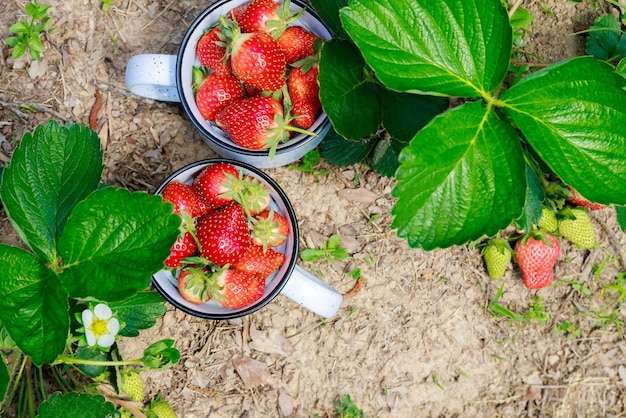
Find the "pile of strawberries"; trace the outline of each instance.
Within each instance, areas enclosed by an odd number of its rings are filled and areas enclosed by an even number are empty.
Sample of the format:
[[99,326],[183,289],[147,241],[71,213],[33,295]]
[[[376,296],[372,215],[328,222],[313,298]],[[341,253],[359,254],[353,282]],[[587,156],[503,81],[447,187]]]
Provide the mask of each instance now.
[[268,188],[256,178],[245,174],[232,164],[221,162],[207,166],[200,171],[191,184],[175,181],[168,183],[162,191],[163,200],[174,204],[175,212],[182,217],[181,232],[164,264],[178,274],[178,289],[183,298],[193,303],[200,304],[211,300],[222,306],[230,308],[240,308],[256,301],[263,295],[267,278],[285,262],[285,255],[276,248],[283,244],[289,233],[289,224],[284,216],[270,208],[271,198]]
[[201,36],[196,45],[196,53],[200,66],[194,68],[194,88],[197,107],[206,120],[214,123],[228,135],[233,142],[246,149],[270,149],[270,157],[274,155],[277,146],[289,140],[293,132],[316,135],[308,131],[321,111],[319,95],[317,54],[321,39],[296,22],[305,10],[292,14],[289,9],[289,0],[279,5],[272,0],[253,0],[231,10]]
[[552,283],[554,275],[554,267],[559,258],[561,245],[559,240],[562,236],[579,248],[590,249],[596,245],[594,228],[588,215],[588,211],[605,209],[604,205],[590,202],[571,187],[562,188],[556,185],[558,192],[564,199],[552,201],[552,207],[544,206],[541,218],[538,223],[530,232],[519,237],[512,249],[507,241],[499,236],[489,240],[482,253],[489,276],[497,280],[503,276],[513,256],[520,269],[525,286],[530,289],[538,289],[546,287]]

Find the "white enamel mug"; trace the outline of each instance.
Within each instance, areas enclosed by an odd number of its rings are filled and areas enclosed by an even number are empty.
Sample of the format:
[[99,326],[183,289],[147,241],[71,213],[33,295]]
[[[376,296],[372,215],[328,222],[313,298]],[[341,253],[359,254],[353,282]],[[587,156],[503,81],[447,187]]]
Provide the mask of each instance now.
[[174,180],[191,184],[196,175],[207,166],[220,162],[226,162],[234,165],[245,174],[254,176],[268,188],[272,197],[270,207],[288,220],[290,232],[285,242],[275,250],[285,253],[286,259],[282,266],[268,278],[263,296],[256,302],[238,309],[225,308],[212,301],[201,304],[195,304],[187,301],[180,295],[177,285],[177,280],[171,270],[164,269],[153,275],[153,283],[158,292],[170,303],[177,308],[192,315],[209,319],[226,319],[244,316],[256,311],[272,301],[277,295],[282,294],[307,309],[325,318],[330,318],[334,316],[343,302],[343,295],[308,271],[297,265],[299,238],[299,229],[294,210],[285,193],[275,181],[262,171],[248,164],[227,159],[209,159],[192,163],[178,170],[168,177],[156,190],[157,195],[162,193],[167,184]]
[[[288,165],[299,159],[318,145],[332,126],[325,113],[320,114],[308,131],[315,132],[314,136],[298,133],[291,139],[277,148],[275,156],[270,159],[268,149],[250,150],[239,146],[229,139],[227,135],[213,123],[205,120],[200,113],[196,105],[192,88],[193,76],[192,68],[199,64],[195,51],[197,42],[207,29],[215,25],[219,20],[219,16],[224,16],[232,9],[249,2],[251,0],[221,0],[212,4],[199,15],[187,30],[177,55],[157,54],[142,54],[133,56],[127,64],[125,81],[128,89],[139,96],[160,101],[180,102],[191,121],[201,134],[208,146],[220,156],[244,162],[260,168],[268,168]],[[290,11],[295,12],[305,9],[305,11],[295,23],[306,28],[321,38],[328,40],[332,34],[310,7],[300,0],[290,0]]]

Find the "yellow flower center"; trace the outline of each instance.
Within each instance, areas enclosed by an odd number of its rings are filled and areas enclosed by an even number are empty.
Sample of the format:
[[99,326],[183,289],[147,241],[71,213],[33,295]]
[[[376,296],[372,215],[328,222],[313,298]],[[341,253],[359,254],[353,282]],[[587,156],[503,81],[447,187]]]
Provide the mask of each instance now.
[[90,330],[94,333],[96,337],[98,337],[106,333],[108,321],[107,321],[100,319],[94,319],[94,320],[91,326],[90,325]]

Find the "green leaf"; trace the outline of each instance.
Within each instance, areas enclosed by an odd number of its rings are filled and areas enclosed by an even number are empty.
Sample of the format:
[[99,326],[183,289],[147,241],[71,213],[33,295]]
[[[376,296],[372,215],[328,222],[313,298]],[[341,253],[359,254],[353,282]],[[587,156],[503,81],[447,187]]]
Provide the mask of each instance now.
[[9,27],[9,31],[12,33],[21,34],[28,34],[30,31],[30,26],[28,22],[24,19],[22,19]]
[[24,242],[39,256],[49,262],[56,260],[56,241],[63,230],[67,218],[74,205],[96,189],[102,173],[103,165],[103,156],[98,135],[86,126],[73,125],[68,128],[55,121],[51,121],[43,125],[39,125],[33,133],[24,134],[19,146],[15,149],[10,164],[5,168],[0,189],[0,197],[12,224]]
[[145,365],[151,369],[158,370],[164,370],[170,368],[178,362],[180,358],[180,351],[174,347],[173,348],[174,340],[170,339],[164,339],[151,345],[144,350],[144,356],[143,360]]
[[351,42],[335,39],[324,43],[319,64],[319,70],[318,81],[320,85],[320,98],[323,108],[337,133],[347,138],[356,139],[372,135],[379,128],[382,117],[381,105],[378,97],[367,79],[363,78],[365,63],[358,49]]
[[148,329],[156,324],[156,318],[160,317],[165,314],[166,310],[165,303],[163,299],[157,292],[151,291],[137,293],[124,300],[110,303],[109,307],[116,313],[116,317],[124,324],[123,328],[119,330],[119,335],[127,337],[137,337],[139,334],[139,330]]
[[513,29],[523,29],[534,23],[533,15],[526,9],[522,7],[518,7],[515,11],[513,15],[510,20],[511,25]]
[[517,224],[526,232],[530,232],[534,225],[538,224],[542,214],[542,203],[545,197],[545,194],[540,181],[536,174],[528,164],[526,168],[527,186],[526,199],[522,216],[518,219]]
[[2,359],[0,362],[0,399],[4,400],[10,383],[11,377],[9,373],[8,368],[6,363],[6,359],[4,355],[1,355]]
[[579,57],[549,66],[527,77],[502,94],[504,103],[503,112],[512,119],[534,151],[553,172],[591,201],[606,204],[626,204],[626,135],[626,93],[623,89],[626,79],[615,72],[609,64],[589,57]]
[[587,40],[587,53],[598,59],[609,61],[618,61],[626,56],[626,37],[624,37],[621,28],[621,24],[615,16],[609,14],[605,14],[595,21],[594,25],[590,28]]
[[408,93],[403,93],[386,90],[381,89],[381,96],[383,111],[383,124],[388,133],[392,136],[400,140],[407,142],[411,140],[419,130],[425,126],[437,115],[446,110],[449,106],[449,99],[444,97],[430,96]]
[[342,136],[338,134],[331,128],[320,144],[319,147],[323,157],[331,164],[341,167],[359,163],[367,157],[375,145],[378,139],[376,136],[366,140],[354,140],[346,139]]
[[330,30],[335,38],[349,39],[348,35],[343,28],[339,16],[339,9],[348,5],[348,0],[311,0],[310,3],[318,15]]
[[0,295],[0,319],[15,342],[24,354],[30,356],[35,365],[52,362],[63,352],[68,334],[70,321],[68,311],[69,307],[66,294],[57,277],[40,259],[23,249],[0,243]]
[[[111,360],[110,354],[108,352],[104,352],[97,348],[84,347],[80,347],[75,351],[74,357],[84,360],[107,361]],[[106,371],[107,367],[103,365],[81,364],[75,364],[74,366],[76,367],[89,377],[96,378]]]
[[11,337],[8,332],[8,331],[5,326],[0,326],[0,349],[15,349],[17,346],[15,342]]
[[373,168],[380,174],[387,177],[393,177],[399,165],[398,159],[401,152],[409,143],[408,141],[402,141],[392,137],[388,138],[383,138],[377,142],[371,157]]
[[491,236],[506,227],[520,215],[525,199],[525,167],[519,138],[512,127],[498,119],[494,112],[485,108],[481,102],[468,102],[437,117],[415,137],[400,155],[400,167],[396,173],[397,183],[392,195],[399,197],[392,210],[394,217],[391,228],[397,228],[399,237],[406,237],[411,247],[421,246],[427,250],[461,244],[480,238],[484,235]]
[[391,90],[463,97],[487,96],[488,92],[500,85],[507,72],[512,49],[512,31],[506,10],[498,0],[353,0],[348,7],[340,10],[340,17],[344,27],[361,51],[368,65],[372,67],[378,79]]
[[114,404],[105,400],[102,395],[80,394],[76,392],[70,392],[64,395],[59,392],[55,392],[45,401],[39,406],[37,418],[57,418],[61,417],[84,418],[121,418],[120,412],[116,410]]
[[170,204],[164,204],[160,196],[110,187],[106,187],[94,192],[74,208],[58,244],[59,253],[62,257],[64,270],[59,277],[71,296],[75,298],[82,298],[90,296],[102,301],[112,301],[125,299],[132,293],[145,289],[150,285],[151,275],[163,268],[163,262],[167,257],[179,233],[180,217],[172,212]]
[[626,232],[626,206],[617,206],[615,207],[616,211],[617,219],[619,225],[622,230],[622,231]]

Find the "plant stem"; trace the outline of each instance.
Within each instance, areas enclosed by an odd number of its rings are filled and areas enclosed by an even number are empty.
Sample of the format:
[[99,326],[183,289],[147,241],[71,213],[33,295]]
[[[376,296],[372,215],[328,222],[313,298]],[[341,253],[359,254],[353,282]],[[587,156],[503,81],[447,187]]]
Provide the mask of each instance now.
[[141,363],[144,358],[140,358],[132,360],[116,361],[98,360],[80,359],[72,357],[64,356],[59,356],[52,365],[61,364],[61,363],[68,364],[81,364],[99,366],[120,366],[136,364]]
[[26,357],[26,388],[27,402],[29,413],[31,417],[35,417],[36,415],[35,407],[34,402],[34,396],[32,374],[30,357]]

